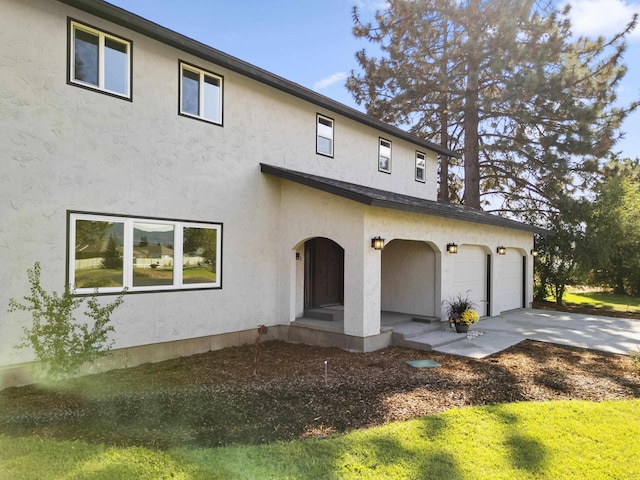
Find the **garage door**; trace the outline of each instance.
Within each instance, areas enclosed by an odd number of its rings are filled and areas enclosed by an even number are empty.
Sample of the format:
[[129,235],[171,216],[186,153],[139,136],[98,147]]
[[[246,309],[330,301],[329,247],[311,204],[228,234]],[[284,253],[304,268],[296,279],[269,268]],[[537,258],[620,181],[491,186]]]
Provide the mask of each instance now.
[[[507,249],[506,255],[496,257],[496,261],[500,263],[499,269],[500,275],[498,282],[500,286],[501,298],[501,310],[506,311],[523,307],[523,258],[521,254],[515,250],[511,250]],[[495,272],[498,273],[497,267]]]
[[469,298],[473,301],[480,316],[487,316],[487,255],[482,247],[470,245],[461,245],[458,250],[455,260],[455,291],[453,295],[461,294],[464,295],[468,292]]

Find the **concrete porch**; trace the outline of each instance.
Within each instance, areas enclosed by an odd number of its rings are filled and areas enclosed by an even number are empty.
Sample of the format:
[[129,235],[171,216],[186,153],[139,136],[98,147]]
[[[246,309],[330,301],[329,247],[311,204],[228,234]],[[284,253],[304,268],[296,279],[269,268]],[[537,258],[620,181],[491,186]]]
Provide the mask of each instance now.
[[[363,340],[382,348],[392,345],[403,346],[421,350],[436,350],[441,347],[467,338],[467,336],[456,333],[452,330],[447,322],[442,322],[439,318],[384,311],[381,314],[381,323],[380,334]],[[294,336],[303,335],[308,342],[324,346],[336,346],[336,343],[326,343],[331,341],[335,342],[337,338],[344,337],[344,306],[333,306],[307,310],[304,317],[297,319],[290,324],[290,331]],[[368,348],[361,351],[370,351]],[[301,333],[306,329],[306,334]]]

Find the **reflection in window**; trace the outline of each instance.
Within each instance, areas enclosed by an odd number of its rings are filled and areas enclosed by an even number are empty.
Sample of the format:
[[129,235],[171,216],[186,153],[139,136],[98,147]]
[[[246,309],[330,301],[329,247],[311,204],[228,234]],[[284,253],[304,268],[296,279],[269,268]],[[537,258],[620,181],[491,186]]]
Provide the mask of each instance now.
[[116,293],[126,288],[131,292],[221,288],[221,260],[222,224],[151,218],[137,218],[114,215],[102,215],[93,213],[69,212],[69,252],[68,281],[78,294],[93,293],[97,288],[99,293]]
[[181,88],[180,113],[192,116],[218,124],[222,124],[222,77],[215,75],[185,64],[181,64]]
[[75,30],[74,47],[75,56],[74,58],[75,66],[74,70],[75,74],[74,79],[94,85],[98,87],[98,55],[99,37],[83,30]]
[[217,252],[217,229],[205,228],[185,227],[183,239],[183,283],[187,284],[206,283],[216,282]]
[[103,221],[80,220],[76,222],[75,237],[74,288],[81,288],[123,287],[123,240],[124,224]]
[[130,79],[131,43],[91,27],[74,22],[70,22],[71,36],[71,46],[72,50],[69,54],[70,61],[70,78],[71,82],[126,97],[130,97]]
[[174,229],[173,225],[150,223],[133,223],[133,287],[148,286],[173,285],[174,248]]
[[194,115],[199,115],[199,74],[189,70],[183,69],[182,88],[182,112]]

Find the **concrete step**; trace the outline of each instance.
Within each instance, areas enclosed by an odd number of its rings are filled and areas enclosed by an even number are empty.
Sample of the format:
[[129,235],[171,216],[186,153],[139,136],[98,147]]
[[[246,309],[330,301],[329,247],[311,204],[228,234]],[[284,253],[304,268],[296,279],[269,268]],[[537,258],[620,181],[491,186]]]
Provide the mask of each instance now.
[[399,324],[393,326],[393,331],[392,338],[396,341],[402,341],[416,336],[423,335],[427,333],[441,330],[442,325],[434,323],[425,323],[409,321]]
[[466,335],[461,334],[451,331],[444,331],[440,331],[432,332],[425,334],[403,339],[399,345],[416,349],[429,351],[467,339]]
[[430,350],[465,339],[467,335],[459,334],[451,330],[448,323],[439,321],[435,323],[410,322],[399,324],[393,327],[392,341],[394,345],[403,346],[423,350]]
[[323,307],[325,308],[309,309],[304,310],[304,318],[308,318],[317,320],[330,321],[340,321],[344,320],[344,307]]
[[414,322],[423,323],[440,323],[441,321],[442,320],[438,317],[432,316],[414,316],[410,319]]

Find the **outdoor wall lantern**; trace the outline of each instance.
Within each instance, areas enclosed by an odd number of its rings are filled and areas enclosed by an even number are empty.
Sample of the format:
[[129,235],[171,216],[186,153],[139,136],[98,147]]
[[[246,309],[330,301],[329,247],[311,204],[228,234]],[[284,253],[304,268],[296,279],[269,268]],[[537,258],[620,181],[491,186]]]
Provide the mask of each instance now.
[[448,253],[453,254],[457,254],[458,250],[458,245],[454,243],[448,243],[446,249]]
[[498,246],[500,247],[497,247],[497,254],[500,255],[505,255],[506,253],[506,247],[502,246]]
[[377,237],[373,237],[371,240],[371,247],[375,249],[376,250],[382,250],[384,247],[385,243],[385,239],[382,238],[378,236]]
[[537,257],[539,254],[539,252],[537,250],[533,249],[531,250],[531,254],[533,257]]

